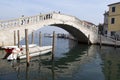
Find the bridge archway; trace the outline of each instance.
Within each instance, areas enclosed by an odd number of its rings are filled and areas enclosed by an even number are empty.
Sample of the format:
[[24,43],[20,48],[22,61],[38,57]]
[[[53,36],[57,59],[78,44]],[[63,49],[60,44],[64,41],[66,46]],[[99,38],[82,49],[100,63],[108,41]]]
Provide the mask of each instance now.
[[[92,24],[89,24],[85,22],[80,20],[77,18],[73,16],[57,13],[52,13],[48,14],[40,15],[29,17],[23,17],[14,21],[15,20],[11,20],[8,22],[4,22],[6,21],[1,22],[1,26],[3,29],[3,26],[6,28],[0,31],[0,37],[1,35],[2,39],[0,39],[0,45],[4,45],[2,43],[6,44],[7,45],[13,45],[14,43],[14,39],[13,34],[14,36],[14,31],[20,30],[20,36],[23,38],[25,34],[24,30],[27,29],[29,30],[29,35],[32,32],[37,30],[43,27],[48,26],[54,26],[59,27],[67,31],[71,34],[80,42],[88,42],[88,40],[93,44],[97,43],[98,37],[98,31],[96,26]],[[90,35],[90,38],[88,38],[88,35]],[[22,20],[22,25],[21,23]],[[12,22],[12,26],[11,24]]]
[[77,41],[87,43],[88,41],[88,37],[83,33],[79,30],[77,29],[73,26],[66,24],[52,24],[49,26],[53,26],[61,28],[70,33]]

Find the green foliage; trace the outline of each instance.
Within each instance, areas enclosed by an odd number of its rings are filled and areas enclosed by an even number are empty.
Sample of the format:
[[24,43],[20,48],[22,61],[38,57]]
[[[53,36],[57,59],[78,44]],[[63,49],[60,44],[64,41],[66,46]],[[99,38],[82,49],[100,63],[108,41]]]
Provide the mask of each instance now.
[[103,28],[104,30],[103,26],[104,28],[103,24],[99,24],[98,27],[99,34],[102,34],[103,36]]

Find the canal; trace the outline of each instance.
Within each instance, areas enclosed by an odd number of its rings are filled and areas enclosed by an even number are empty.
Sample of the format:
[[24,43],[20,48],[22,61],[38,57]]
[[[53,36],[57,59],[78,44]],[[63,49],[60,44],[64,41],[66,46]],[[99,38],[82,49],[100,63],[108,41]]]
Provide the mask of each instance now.
[[[98,46],[94,45],[90,46],[81,44],[76,44],[74,41],[66,39],[58,39],[56,40],[55,57],[53,62],[51,59],[51,53],[44,55],[32,58],[30,62],[30,66],[28,67],[26,67],[26,65],[25,60],[15,61],[10,61],[4,60],[2,59],[5,54],[5,53],[2,49],[0,52],[0,80],[120,80],[120,49],[118,48],[116,49],[112,47],[108,47],[102,46],[101,48]],[[50,38],[44,37],[43,40],[43,44],[41,45],[51,45],[51,43],[52,39]],[[38,44],[38,40],[34,40],[36,41],[34,42]],[[21,42],[21,44],[24,44],[24,42]]]

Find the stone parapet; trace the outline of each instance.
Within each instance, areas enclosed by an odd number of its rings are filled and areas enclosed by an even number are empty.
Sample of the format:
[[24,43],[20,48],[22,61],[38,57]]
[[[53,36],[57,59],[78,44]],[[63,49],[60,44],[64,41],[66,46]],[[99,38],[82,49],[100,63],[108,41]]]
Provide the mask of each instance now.
[[89,40],[92,44],[99,42],[97,41],[98,39],[98,29],[95,25],[91,25],[84,22],[85,21],[80,20],[77,18],[73,16],[59,13],[51,12],[53,13],[41,14],[27,17],[23,16],[19,18],[10,20],[2,21],[0,21],[0,35],[2,38],[0,40],[0,46],[5,45],[13,45],[14,41],[14,31],[15,31],[19,30],[20,32],[20,36],[21,36],[20,40],[21,40],[25,37],[24,34],[24,29],[28,29],[29,30],[29,34],[33,31],[38,30],[40,28],[47,26],[52,26],[50,25],[60,27],[71,33],[77,40],[81,42],[86,42],[86,44]]

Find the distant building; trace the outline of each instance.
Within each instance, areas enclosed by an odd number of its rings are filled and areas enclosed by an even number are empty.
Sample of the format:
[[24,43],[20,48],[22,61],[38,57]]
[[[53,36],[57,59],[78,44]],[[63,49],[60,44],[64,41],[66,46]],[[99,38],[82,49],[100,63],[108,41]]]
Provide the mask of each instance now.
[[84,24],[91,25],[88,27],[92,26],[95,27],[96,25],[90,22],[84,20],[84,22],[83,20]]
[[105,33],[104,34],[108,36],[113,36],[111,37],[115,36],[120,37],[120,2],[116,2],[118,3],[109,4],[108,7],[109,5],[109,11],[105,12],[104,15],[104,31]]
[[105,11],[104,15],[104,19],[103,30],[103,34],[106,36],[108,36],[108,18],[109,12],[107,11],[108,12]]

